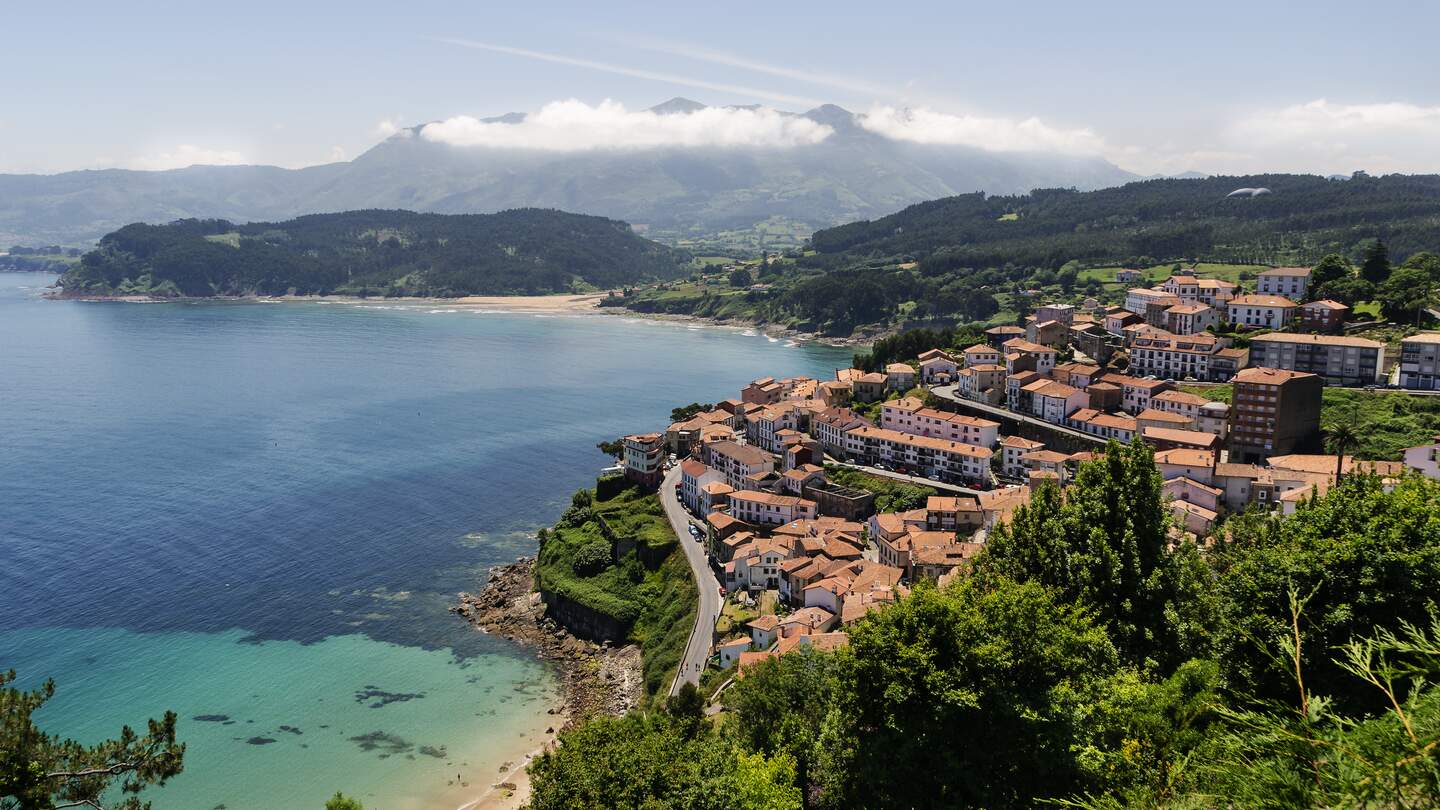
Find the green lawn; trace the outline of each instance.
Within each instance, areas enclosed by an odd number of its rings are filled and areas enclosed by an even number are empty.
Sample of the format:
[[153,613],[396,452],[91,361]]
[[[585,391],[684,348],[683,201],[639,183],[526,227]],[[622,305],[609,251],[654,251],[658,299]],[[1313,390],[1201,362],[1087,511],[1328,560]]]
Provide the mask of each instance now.
[[[1215,278],[1253,287],[1255,274],[1267,268],[1262,266],[1202,262],[1194,266],[1194,273],[1200,278]],[[1123,268],[1115,266],[1084,269],[1079,272],[1078,280],[1081,284],[1092,279],[1103,283],[1117,286],[1122,283],[1115,281],[1115,274]],[[1163,263],[1142,269],[1144,282],[1152,284],[1161,282],[1172,275],[1174,263]]]

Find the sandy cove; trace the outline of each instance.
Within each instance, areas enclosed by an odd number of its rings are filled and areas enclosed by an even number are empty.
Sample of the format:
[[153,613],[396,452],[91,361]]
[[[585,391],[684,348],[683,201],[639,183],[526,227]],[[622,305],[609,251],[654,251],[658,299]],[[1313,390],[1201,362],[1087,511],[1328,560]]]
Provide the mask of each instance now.
[[457,810],[511,810],[523,806],[529,798],[529,776],[524,770],[531,760],[555,742],[552,735],[589,717],[603,714],[620,715],[639,705],[644,691],[640,649],[637,645],[614,646],[590,642],[573,636],[547,616],[534,586],[533,573],[534,557],[526,557],[517,562],[492,568],[484,589],[478,594],[461,593],[451,610],[482,632],[498,635],[533,650],[538,658],[552,666],[560,680],[560,704],[547,710],[556,720],[546,731],[546,743],[526,755],[520,763],[506,763],[504,774],[476,799],[461,805]]

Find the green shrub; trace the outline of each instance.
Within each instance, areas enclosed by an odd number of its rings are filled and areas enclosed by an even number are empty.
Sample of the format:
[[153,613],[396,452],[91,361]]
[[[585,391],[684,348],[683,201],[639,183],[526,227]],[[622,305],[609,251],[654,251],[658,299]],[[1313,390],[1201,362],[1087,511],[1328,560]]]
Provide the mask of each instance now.
[[595,540],[581,547],[574,556],[571,562],[571,567],[577,575],[587,577],[595,575],[611,564],[611,549],[609,544],[602,540]]

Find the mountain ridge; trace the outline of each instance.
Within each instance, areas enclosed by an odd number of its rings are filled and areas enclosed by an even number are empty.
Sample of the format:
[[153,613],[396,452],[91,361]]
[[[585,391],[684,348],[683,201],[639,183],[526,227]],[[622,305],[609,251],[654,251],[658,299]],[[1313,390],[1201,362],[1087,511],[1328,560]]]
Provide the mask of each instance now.
[[[891,213],[916,202],[968,192],[1019,193],[1042,187],[1102,188],[1136,178],[1103,160],[1044,153],[994,152],[971,147],[926,145],[890,139],[863,128],[857,115],[835,105],[823,105],[802,113],[782,113],[828,125],[834,133],[816,144],[778,148],[659,148],[563,152],[446,145],[423,135],[435,122],[414,125],[376,144],[352,160],[294,169],[265,166],[197,166],[154,172],[120,169],[88,170],[50,175],[0,175],[0,243],[82,245],[134,221],[161,223],[183,218],[221,218],[240,222],[278,220],[306,214],[373,208],[396,208],[443,213],[491,213],[521,207],[556,208],[624,220],[673,245],[756,228],[770,221],[785,221],[791,232],[768,246],[790,247],[810,231]],[[677,96],[650,109],[660,115],[686,114],[705,108],[698,102]],[[525,120],[524,113],[508,113],[482,122],[512,124]]]

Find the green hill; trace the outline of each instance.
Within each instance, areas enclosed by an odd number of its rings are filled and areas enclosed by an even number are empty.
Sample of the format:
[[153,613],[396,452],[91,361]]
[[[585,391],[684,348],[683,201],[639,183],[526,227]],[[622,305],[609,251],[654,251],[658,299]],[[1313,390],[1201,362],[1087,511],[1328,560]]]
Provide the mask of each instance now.
[[416,295],[450,297],[471,294],[540,294],[578,291],[678,276],[688,270],[689,256],[635,235],[624,222],[551,210],[521,209],[486,215],[451,215],[375,210],[306,216],[284,222],[237,225],[224,220],[180,220],[167,225],[131,224],[109,234],[59,280],[67,295],[140,294],[197,297],[224,295],[328,294]]

